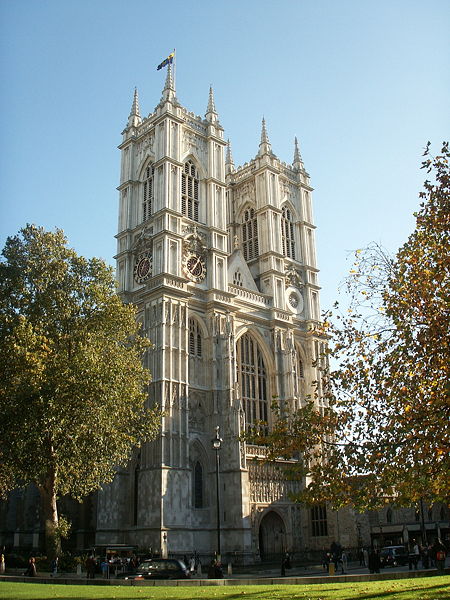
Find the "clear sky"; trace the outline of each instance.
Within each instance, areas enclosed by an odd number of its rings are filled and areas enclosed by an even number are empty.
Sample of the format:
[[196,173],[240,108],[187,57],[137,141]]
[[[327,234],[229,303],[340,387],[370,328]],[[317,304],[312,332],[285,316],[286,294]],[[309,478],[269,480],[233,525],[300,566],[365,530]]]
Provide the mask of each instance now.
[[198,115],[206,113],[209,85],[213,85],[217,111],[232,146],[236,166],[257,154],[263,115],[274,153],[283,161],[293,162],[294,136],[298,137],[302,156],[314,187],[314,203],[323,308],[329,308],[336,297],[338,285],[352,265],[348,253],[375,240],[394,252],[410,234],[425,173],[419,169],[424,145],[430,139],[436,152],[450,133],[450,0],[275,0],[181,0],[0,0],[0,55],[1,65],[0,246],[28,222],[50,229],[61,227],[78,254],[102,257],[113,265],[116,233],[121,133],[130,111],[134,87],[138,87],[142,115],[153,111],[160,99],[166,73],[155,68],[176,47],[177,55],[176,84],[179,101]]

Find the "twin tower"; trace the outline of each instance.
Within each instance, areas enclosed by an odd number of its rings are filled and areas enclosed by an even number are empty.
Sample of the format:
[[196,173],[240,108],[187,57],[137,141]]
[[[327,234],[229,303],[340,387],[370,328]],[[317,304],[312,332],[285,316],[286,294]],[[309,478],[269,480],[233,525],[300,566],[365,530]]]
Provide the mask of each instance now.
[[[198,554],[207,558],[218,550],[218,524],[222,557],[245,562],[269,559],[283,551],[326,546],[328,538],[318,537],[311,510],[289,501],[289,493],[305,484],[284,478],[285,463],[271,464],[264,462],[265,449],[242,442],[241,433],[261,420],[270,428],[273,421],[271,406],[274,399],[284,411],[295,411],[312,391],[312,382],[321,378],[313,364],[325,342],[312,331],[320,315],[310,179],[295,142],[293,164],[282,163],[273,153],[263,119],[260,147],[254,159],[236,169],[216,111],[212,89],[204,119],[187,110],[177,101],[170,64],[161,100],[149,117],[141,117],[136,91],[121,145],[120,203],[117,242],[117,277],[122,298],[138,306],[138,318],[153,347],[144,358],[153,378],[149,388],[149,402],[159,404],[164,411],[159,439],[137,450],[127,469],[119,471],[114,482],[99,494],[96,543],[126,543],[167,555]],[[222,441],[219,453],[219,505],[216,496],[216,451],[211,444],[218,426]]]

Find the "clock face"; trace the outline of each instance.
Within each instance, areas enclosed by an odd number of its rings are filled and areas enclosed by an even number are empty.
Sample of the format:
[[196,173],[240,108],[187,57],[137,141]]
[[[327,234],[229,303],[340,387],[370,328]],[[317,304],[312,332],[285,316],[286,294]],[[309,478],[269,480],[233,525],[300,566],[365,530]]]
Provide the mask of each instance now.
[[302,292],[297,288],[290,286],[286,291],[287,308],[291,310],[294,315],[299,315],[303,312],[304,305]]
[[199,282],[203,280],[206,276],[206,266],[204,258],[200,255],[195,253],[187,256],[185,260],[185,271],[188,277],[195,282]]
[[151,255],[147,254],[140,257],[136,263],[134,269],[134,278],[137,283],[142,283],[146,281],[151,275],[152,271],[152,259]]

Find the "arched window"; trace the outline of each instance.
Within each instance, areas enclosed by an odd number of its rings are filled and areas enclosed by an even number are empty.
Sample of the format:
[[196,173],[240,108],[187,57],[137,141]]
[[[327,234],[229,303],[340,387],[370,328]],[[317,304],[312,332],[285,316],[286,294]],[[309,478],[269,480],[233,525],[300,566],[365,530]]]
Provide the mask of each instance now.
[[282,210],[281,226],[282,232],[282,242],[283,252],[284,256],[295,259],[295,248],[294,229],[294,225],[291,211],[285,206],[284,206]]
[[233,278],[233,285],[240,287],[244,286],[243,285],[242,276],[240,271],[239,270],[235,272]]
[[328,536],[326,505],[316,505],[311,508],[311,518],[312,532],[312,536],[317,537]]
[[184,216],[195,221],[199,221],[199,177],[198,172],[193,162],[190,160],[185,163],[183,172],[182,173],[182,212]]
[[237,366],[238,370],[238,379],[240,386],[241,394],[246,420],[247,429],[251,428],[259,421],[266,423],[268,422],[268,387],[266,370],[262,354],[257,344],[249,334],[244,334],[238,342],[237,354],[238,358]]
[[189,355],[201,358],[202,356],[202,338],[200,328],[197,320],[192,318],[189,321]]
[[194,478],[193,483],[193,492],[194,508],[203,508],[203,468],[200,462],[197,461],[195,464],[193,474]]
[[257,257],[259,253],[258,242],[258,237],[257,218],[255,214],[255,210],[252,208],[245,210],[243,219],[242,228],[243,251],[245,260],[248,261]]
[[296,395],[300,395],[301,389],[301,383],[304,378],[304,367],[303,362],[301,359],[300,353],[298,349],[292,351],[293,374],[294,376],[294,391]]
[[152,215],[153,211],[154,185],[154,173],[155,169],[153,164],[149,164],[146,169],[145,173],[145,177],[143,185],[142,222],[144,222]]
[[139,484],[141,461],[141,456],[140,451],[137,456],[135,465],[134,474],[134,480],[133,511],[133,525],[137,525],[138,519],[139,494]]

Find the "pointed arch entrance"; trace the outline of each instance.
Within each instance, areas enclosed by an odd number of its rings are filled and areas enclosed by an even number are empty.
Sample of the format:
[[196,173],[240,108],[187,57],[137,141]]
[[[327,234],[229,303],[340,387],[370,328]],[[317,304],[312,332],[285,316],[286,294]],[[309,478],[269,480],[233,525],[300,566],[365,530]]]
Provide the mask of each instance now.
[[281,555],[285,550],[285,524],[281,517],[274,511],[269,511],[262,519],[259,528],[259,545],[261,560],[268,561],[279,559]]

